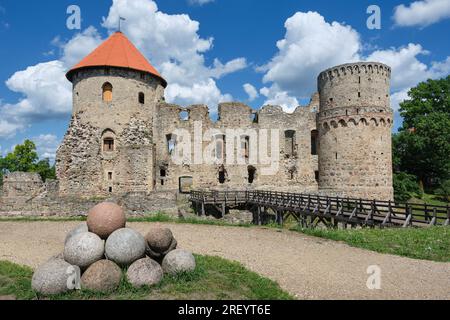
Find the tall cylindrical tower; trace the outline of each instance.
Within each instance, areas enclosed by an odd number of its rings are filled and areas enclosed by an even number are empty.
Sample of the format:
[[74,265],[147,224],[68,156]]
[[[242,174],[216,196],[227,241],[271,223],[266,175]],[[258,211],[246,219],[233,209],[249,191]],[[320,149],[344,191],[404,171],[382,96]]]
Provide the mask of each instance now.
[[60,193],[64,195],[103,196],[111,194],[123,194],[129,192],[151,192],[154,187],[153,131],[152,127],[157,103],[163,101],[164,91],[167,83],[131,42],[122,33],[117,32],[108,39],[67,73],[67,79],[73,83],[73,108],[72,121],[61,145],[57,152],[56,166]]
[[320,112],[318,116],[319,146],[319,188],[322,192],[344,196],[370,199],[389,200],[393,199],[391,133],[393,114],[390,105],[390,84],[391,68],[381,63],[364,62],[341,65],[327,70],[319,74],[318,85],[320,96]]

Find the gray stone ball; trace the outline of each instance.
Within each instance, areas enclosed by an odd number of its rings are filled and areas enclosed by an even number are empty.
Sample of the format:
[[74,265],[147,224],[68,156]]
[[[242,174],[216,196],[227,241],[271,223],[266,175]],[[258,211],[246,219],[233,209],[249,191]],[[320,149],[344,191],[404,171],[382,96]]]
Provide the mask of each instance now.
[[128,266],[139,259],[144,257],[146,249],[146,243],[144,237],[139,233],[132,229],[128,228],[124,228],[116,231],[107,239],[105,249],[107,259],[111,260],[115,262],[121,266]]
[[65,261],[61,259],[52,259],[47,262],[36,269],[33,275],[32,280],[32,289],[36,292],[43,295],[55,295],[65,293],[69,291],[68,282],[70,275],[68,271],[71,265]]
[[173,235],[170,229],[166,228],[154,227],[147,233],[146,238],[147,243],[151,250],[157,253],[165,253],[170,247],[174,239]]
[[192,253],[186,250],[180,249],[172,251],[166,255],[162,262],[162,266],[164,273],[171,275],[175,275],[181,273],[194,271],[196,267],[196,262],[195,258]]
[[122,271],[119,266],[113,262],[108,260],[100,260],[91,265],[83,274],[81,281],[82,288],[85,289],[96,292],[107,293],[113,291],[119,287],[122,276]]
[[87,223],[86,222],[79,225],[75,228],[70,231],[67,235],[65,240],[65,244],[74,236],[78,234],[83,233],[89,232],[88,229]]
[[158,284],[162,281],[163,277],[163,271],[160,265],[155,261],[149,258],[143,258],[133,263],[129,268],[127,272],[127,276],[128,280],[135,288],[139,288],[145,286],[153,286]]
[[104,241],[100,237],[93,233],[85,232],[86,233],[81,233],[74,236],[70,239],[65,246],[64,253],[64,260],[73,265],[79,266],[81,269],[85,269],[94,263],[100,260],[104,257]]

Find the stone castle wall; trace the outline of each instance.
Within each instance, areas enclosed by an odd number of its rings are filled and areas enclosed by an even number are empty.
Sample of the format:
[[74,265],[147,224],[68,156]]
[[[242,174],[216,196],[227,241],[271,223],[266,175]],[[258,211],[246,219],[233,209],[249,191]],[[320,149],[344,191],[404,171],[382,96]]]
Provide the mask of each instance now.
[[111,195],[108,197],[96,197],[62,196],[59,192],[59,183],[55,180],[51,180],[44,183],[39,175],[34,173],[28,173],[16,172],[4,176],[3,187],[0,191],[0,216],[11,217],[34,216],[55,217],[67,217],[86,216],[89,210],[94,206],[103,201],[109,201],[117,203],[125,208],[127,215],[136,216],[163,211],[170,214],[177,215],[177,195],[172,192],[155,192],[150,195],[145,192],[136,192],[117,195]]
[[[56,164],[58,181],[44,184],[38,177],[20,173],[7,175],[0,199],[0,212],[30,213],[38,211],[46,214],[78,212],[85,212],[93,199],[118,198],[129,206],[130,212],[165,206],[160,195],[170,207],[174,202],[175,192],[193,189],[255,189],[324,194],[387,200],[393,198],[392,175],[391,132],[393,117],[390,105],[390,68],[380,63],[353,63],[332,68],[321,73],[318,79],[318,93],[313,96],[308,106],[299,107],[290,115],[277,106],[264,106],[258,112],[239,102],[222,103],[218,106],[218,121],[212,121],[207,105],[185,107],[164,103],[164,85],[161,80],[148,74],[126,69],[97,67],[77,71],[73,76],[73,113],[71,123],[57,154]],[[268,158],[265,163],[254,146],[260,146],[263,139],[267,141],[268,150],[279,145],[278,155],[265,154]],[[176,162],[174,157],[183,141],[189,141],[187,158]],[[112,102],[104,102],[102,88],[106,83],[112,86]],[[248,154],[241,163],[228,161],[242,152]],[[204,162],[204,155],[218,157],[215,162]],[[274,163],[274,159],[280,159],[273,172],[267,171]],[[105,149],[106,140],[113,141],[113,149]]]
[[[266,106],[256,113],[247,105],[240,103],[220,103],[217,123],[211,120],[207,106],[195,106],[184,108],[175,105],[161,104],[157,106],[157,120],[154,125],[154,134],[156,153],[156,172],[157,177],[156,190],[178,190],[180,177],[193,177],[193,188],[224,189],[271,188],[295,190],[299,192],[317,191],[317,183],[315,179],[315,173],[318,169],[318,157],[311,155],[311,132],[316,129],[316,110],[318,106],[318,99],[313,99],[310,106],[300,107],[292,114],[286,114],[280,107]],[[268,149],[271,150],[271,137],[273,133],[278,141],[280,156],[279,169],[271,174],[265,174],[262,170],[267,170],[272,163],[265,164],[260,161],[252,161],[252,144],[260,145],[261,129],[268,129],[267,143]],[[180,130],[185,130],[190,138],[192,157],[183,164],[175,163],[168,147],[168,137]],[[196,130],[204,140],[202,144],[201,155],[206,154],[213,143],[212,136],[222,137],[218,140],[225,141],[224,151],[224,157],[215,163],[196,162],[194,155],[194,145],[198,144],[195,137]],[[242,163],[237,162],[238,152],[243,152],[241,142],[248,136],[249,148],[249,159]],[[285,135],[286,131],[294,131],[293,150],[286,151]],[[249,182],[249,169],[254,170],[255,180]],[[220,171],[225,171],[225,183],[220,182]],[[234,156],[235,162],[229,163],[230,156]],[[188,117],[184,119],[179,117],[184,112]],[[236,135],[232,148],[229,142]],[[212,135],[207,134],[208,130]]]

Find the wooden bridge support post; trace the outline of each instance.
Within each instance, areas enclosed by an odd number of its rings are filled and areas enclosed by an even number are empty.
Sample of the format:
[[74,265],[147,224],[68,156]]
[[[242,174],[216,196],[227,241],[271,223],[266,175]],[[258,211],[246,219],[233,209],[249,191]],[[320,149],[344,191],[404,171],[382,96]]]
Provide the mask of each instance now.
[[222,204],[221,216],[222,214],[221,218],[224,218],[226,214],[226,204],[224,201]]

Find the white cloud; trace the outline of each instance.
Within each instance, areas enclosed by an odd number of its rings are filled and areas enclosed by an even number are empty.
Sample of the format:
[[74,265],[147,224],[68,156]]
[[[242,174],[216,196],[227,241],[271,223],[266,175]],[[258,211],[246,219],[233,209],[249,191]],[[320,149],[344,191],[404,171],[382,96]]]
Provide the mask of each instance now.
[[246,92],[249,98],[249,101],[254,101],[259,95],[257,89],[252,85],[248,83],[247,83],[243,85],[243,88],[245,92]]
[[45,119],[58,118],[70,114],[71,110],[72,93],[70,84],[65,77],[65,69],[64,64],[60,61],[55,60],[29,67],[22,71],[18,71],[7,80],[6,84],[9,89],[15,92],[22,94],[23,97],[15,104],[5,104],[0,107],[0,137],[8,137],[14,135],[16,131],[24,129],[35,121],[40,121]]
[[61,48],[63,54],[60,60],[56,60],[40,63],[13,74],[6,82],[7,87],[12,91],[19,93],[23,96],[17,103],[11,104],[0,104],[0,137],[12,137],[18,131],[24,130],[34,122],[39,121],[53,119],[58,119],[70,115],[72,107],[72,88],[70,82],[66,79],[65,74],[68,69],[91,51],[101,41],[96,28],[90,27],[83,32],[77,34],[65,44],[58,37],[52,42]]
[[216,115],[217,111],[217,105],[221,102],[232,101],[233,99],[231,95],[221,93],[213,79],[209,79],[203,82],[196,82],[188,86],[175,83],[168,86],[165,93],[167,101],[178,101],[176,102],[183,105],[194,104],[204,104],[208,105],[211,113]]
[[94,50],[102,41],[101,37],[96,28],[90,26],[85,30],[81,33],[76,34],[75,36],[66,43],[62,43],[61,47],[63,51],[63,55],[61,59],[65,65],[68,69],[72,67],[79,62],[88,54]]
[[50,134],[45,134],[37,136],[31,139],[36,145],[36,148],[40,159],[45,159],[49,158],[52,163],[54,161],[56,156],[56,152],[60,142],[56,135]]
[[433,62],[430,67],[418,60],[418,57],[422,55],[429,55],[428,51],[423,49],[421,45],[409,43],[406,47],[397,48],[393,48],[385,50],[378,50],[369,55],[365,60],[380,62],[387,64],[392,68],[392,90],[395,91],[403,90],[414,86],[421,82],[431,78],[438,78],[448,74],[450,67],[450,56],[444,62]]
[[275,83],[282,90],[301,98],[309,97],[316,89],[316,80],[319,73],[324,70],[335,65],[360,60],[359,53],[362,47],[360,41],[359,34],[349,26],[336,22],[328,23],[318,12],[297,12],[285,22],[286,31],[285,38],[277,42],[278,52],[267,65],[259,69],[266,72],[263,78],[264,83]]
[[205,4],[214,2],[216,0],[188,0],[189,4],[194,5],[199,5],[201,6]]
[[166,91],[166,100],[169,102],[183,104],[200,103],[199,99],[204,98],[203,102],[208,104],[214,112],[218,103],[232,98],[230,94],[223,94],[218,87],[215,80],[246,67],[248,62],[243,58],[237,58],[224,64],[216,58],[212,66],[206,65],[204,53],[212,48],[213,38],[204,39],[199,36],[199,22],[192,20],[187,14],[171,15],[159,11],[155,2],[151,0],[113,0],[113,4],[110,9],[108,17],[104,18],[103,25],[112,32],[116,29],[118,23],[119,15],[127,19],[123,25],[123,31],[130,39],[149,59],[166,79],[169,85]]
[[433,62],[429,65],[419,61],[420,57],[430,54],[421,45],[411,43],[404,47],[384,49],[378,49],[367,55],[362,53],[368,51],[357,32],[349,26],[344,25],[337,22],[328,23],[321,15],[315,12],[302,13],[298,12],[291,17],[285,22],[286,32],[285,38],[277,42],[278,52],[268,64],[257,69],[264,72],[263,81],[268,85],[259,91],[267,98],[265,104],[281,104],[286,111],[292,111],[296,109],[298,99],[310,97],[317,89],[317,77],[320,72],[332,66],[355,61],[374,61],[384,63],[392,67],[392,85],[393,107],[398,109],[398,102],[403,98],[410,88],[430,78],[437,78],[447,75],[450,70],[450,57],[443,61]]
[[263,103],[266,105],[274,105],[281,106],[285,112],[291,113],[295,111],[295,109],[300,105],[296,97],[290,96],[288,92],[281,90],[276,84],[269,87],[263,87],[259,92],[268,99]]
[[[212,113],[217,112],[217,103],[233,100],[230,94],[222,93],[217,85],[216,80],[247,67],[245,58],[239,58],[223,63],[216,58],[212,66],[206,65],[203,54],[212,48],[213,38],[202,39],[199,35],[199,23],[193,20],[187,15],[169,15],[159,11],[155,2],[151,0],[114,0],[107,18],[104,18],[103,25],[112,32],[117,28],[119,14],[128,19],[123,25],[123,31],[149,59],[163,75],[169,83],[166,93],[167,101],[186,105],[196,103],[204,103],[210,105]],[[61,59],[38,64],[16,73],[6,82],[10,90],[20,93],[23,97],[15,104],[0,104],[0,137],[11,137],[18,131],[23,130],[36,121],[59,118],[71,114],[71,85],[65,78],[65,72],[94,49],[103,41],[97,29],[91,26],[67,41],[63,41],[57,36],[51,43],[61,49]]]
[[450,18],[450,0],[423,0],[421,1],[415,1],[408,6],[400,5],[395,8],[394,17],[393,16],[396,25],[408,27],[415,26],[425,27],[445,19]]

